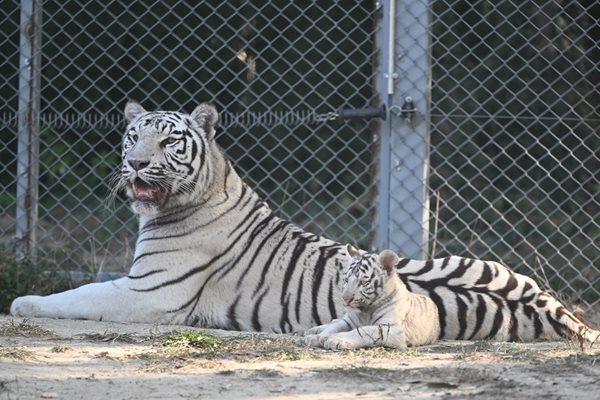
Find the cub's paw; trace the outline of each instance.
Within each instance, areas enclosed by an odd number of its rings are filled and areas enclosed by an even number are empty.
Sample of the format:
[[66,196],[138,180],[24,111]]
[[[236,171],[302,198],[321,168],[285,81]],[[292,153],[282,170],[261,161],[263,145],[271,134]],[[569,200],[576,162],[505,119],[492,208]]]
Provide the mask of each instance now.
[[41,304],[42,296],[24,296],[16,299],[12,302],[10,310],[11,315],[21,317],[33,317],[37,316],[41,314]]
[[327,349],[335,350],[354,349],[360,347],[352,341],[347,339],[334,336],[328,336],[322,341],[322,346]]
[[309,346],[312,347],[322,347],[322,344],[326,336],[318,335],[305,335],[304,339],[304,343]]
[[315,335],[319,334],[324,330],[327,325],[320,325],[309,329],[306,331],[305,331],[303,335],[305,336],[310,335]]

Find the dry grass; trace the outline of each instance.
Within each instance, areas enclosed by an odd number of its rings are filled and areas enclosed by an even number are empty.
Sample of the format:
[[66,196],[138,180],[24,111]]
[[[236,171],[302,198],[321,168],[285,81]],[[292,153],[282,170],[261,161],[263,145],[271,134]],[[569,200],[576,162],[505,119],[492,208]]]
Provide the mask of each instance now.
[[72,350],[72,347],[65,345],[61,344],[57,344],[50,349],[51,352],[56,353],[63,353]]
[[87,341],[109,342],[113,343],[118,342],[132,344],[144,343],[152,339],[151,337],[143,337],[135,336],[130,334],[113,332],[106,331],[102,333],[90,333],[77,335],[77,337]]
[[12,336],[35,337],[50,337],[54,336],[54,333],[39,326],[33,323],[26,319],[25,319],[18,323],[16,323],[13,319],[8,322],[0,325],[0,336]]
[[[120,392],[112,382],[126,382],[137,390],[135,398],[172,397],[175,393],[191,397],[218,398],[226,394],[238,398],[292,397],[296,390],[308,399],[327,398],[403,398],[407,397],[460,399],[541,398],[578,398],[594,391],[599,378],[600,350],[596,348],[581,351],[577,345],[569,342],[535,343],[501,343],[489,341],[441,342],[434,345],[407,349],[388,349],[380,347],[366,349],[335,351],[307,347],[300,336],[267,334],[236,333],[188,327],[162,327],[149,324],[122,324],[87,321],[51,320],[11,321],[10,316],[0,320],[0,371],[4,371],[5,393],[10,393],[10,398],[40,398],[40,384],[51,395],[67,398],[76,391],[78,397],[90,396],[119,398]],[[62,373],[73,379],[57,381],[56,376]],[[3,392],[0,378],[0,399]],[[568,389],[562,382],[569,380]]]
[[6,358],[20,360],[31,360],[36,358],[34,352],[21,348],[12,348],[0,348],[0,359]]
[[253,334],[231,337],[217,337],[204,332],[195,332],[183,331],[181,332],[174,332],[154,338],[152,346],[149,350],[130,356],[147,362],[145,369],[159,370],[163,371],[172,368],[179,368],[187,362],[217,362],[221,360],[234,360],[238,362],[286,361],[294,361],[320,358],[316,351],[300,345],[299,337],[280,337],[274,338],[267,335]]

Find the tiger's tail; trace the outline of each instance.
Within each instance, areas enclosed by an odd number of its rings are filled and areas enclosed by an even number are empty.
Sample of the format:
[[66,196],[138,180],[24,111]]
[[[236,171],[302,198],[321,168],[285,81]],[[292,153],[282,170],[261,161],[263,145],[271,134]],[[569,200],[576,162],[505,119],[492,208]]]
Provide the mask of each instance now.
[[569,310],[556,299],[547,292],[541,292],[537,299],[536,305],[541,306],[546,306],[545,309],[555,309],[553,318],[547,313],[547,319],[559,336],[569,340],[578,340],[583,347],[583,343],[589,343],[590,347],[597,343],[600,343],[600,330],[592,328],[588,321],[583,316],[583,310],[579,307],[574,307],[573,311]]
[[585,326],[581,335],[581,341],[584,342],[586,341],[590,343],[590,347],[595,343],[600,343],[600,330],[593,329],[590,323],[586,320],[584,316],[584,312],[582,308],[576,305],[572,307],[572,314],[579,322]]

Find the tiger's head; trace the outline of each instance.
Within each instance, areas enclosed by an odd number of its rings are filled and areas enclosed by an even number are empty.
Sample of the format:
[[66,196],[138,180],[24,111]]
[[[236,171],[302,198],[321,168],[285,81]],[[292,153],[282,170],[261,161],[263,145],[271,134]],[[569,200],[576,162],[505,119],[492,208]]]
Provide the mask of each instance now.
[[392,275],[396,274],[395,266],[399,261],[399,256],[390,250],[385,250],[379,254],[369,253],[358,250],[348,243],[346,249],[351,259],[346,269],[343,282],[342,298],[346,307],[358,309],[365,309],[377,303],[383,296],[386,282]]
[[214,139],[215,125],[218,120],[218,113],[213,105],[206,103],[200,104],[191,114],[163,111],[147,112],[138,102],[130,101],[125,106],[125,117],[128,123],[122,145],[122,163],[117,185],[117,189],[124,188],[128,196],[132,201],[132,209],[139,214],[155,214],[188,202],[211,184],[209,149]]

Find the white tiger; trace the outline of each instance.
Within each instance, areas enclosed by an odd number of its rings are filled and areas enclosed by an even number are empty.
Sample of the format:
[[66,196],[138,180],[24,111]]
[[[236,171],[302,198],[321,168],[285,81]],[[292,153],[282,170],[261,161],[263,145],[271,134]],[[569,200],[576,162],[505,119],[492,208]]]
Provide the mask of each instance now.
[[[128,123],[122,145],[122,163],[116,189],[123,189],[132,200],[132,208],[139,216],[139,232],[132,265],[128,276],[109,282],[88,284],[72,290],[44,297],[28,296],[15,299],[10,312],[16,316],[181,324],[236,330],[285,332],[299,332],[341,316],[339,284],[350,258],[341,244],[305,231],[273,214],[265,202],[242,181],[214,139],[218,113],[211,104],[201,104],[190,114],[166,111],[148,112],[137,102],[129,102],[124,109]],[[430,296],[439,309],[440,338],[461,339],[532,340],[538,338],[576,337],[591,341],[591,330],[551,296],[543,293],[533,281],[496,263],[449,257],[444,259],[424,261],[401,259],[397,266],[400,276],[409,290]]]
[[305,343],[311,346],[320,346],[330,349],[352,349],[382,345],[386,347],[401,348],[431,344],[438,339],[440,329],[437,308],[431,299],[425,296],[409,292],[397,274],[395,267],[399,260],[398,254],[386,249],[378,255],[372,254],[363,255],[351,245],[347,245],[347,251],[352,258],[346,270],[343,282],[342,298],[348,310],[341,319],[335,319],[327,324],[312,328],[305,332]]

